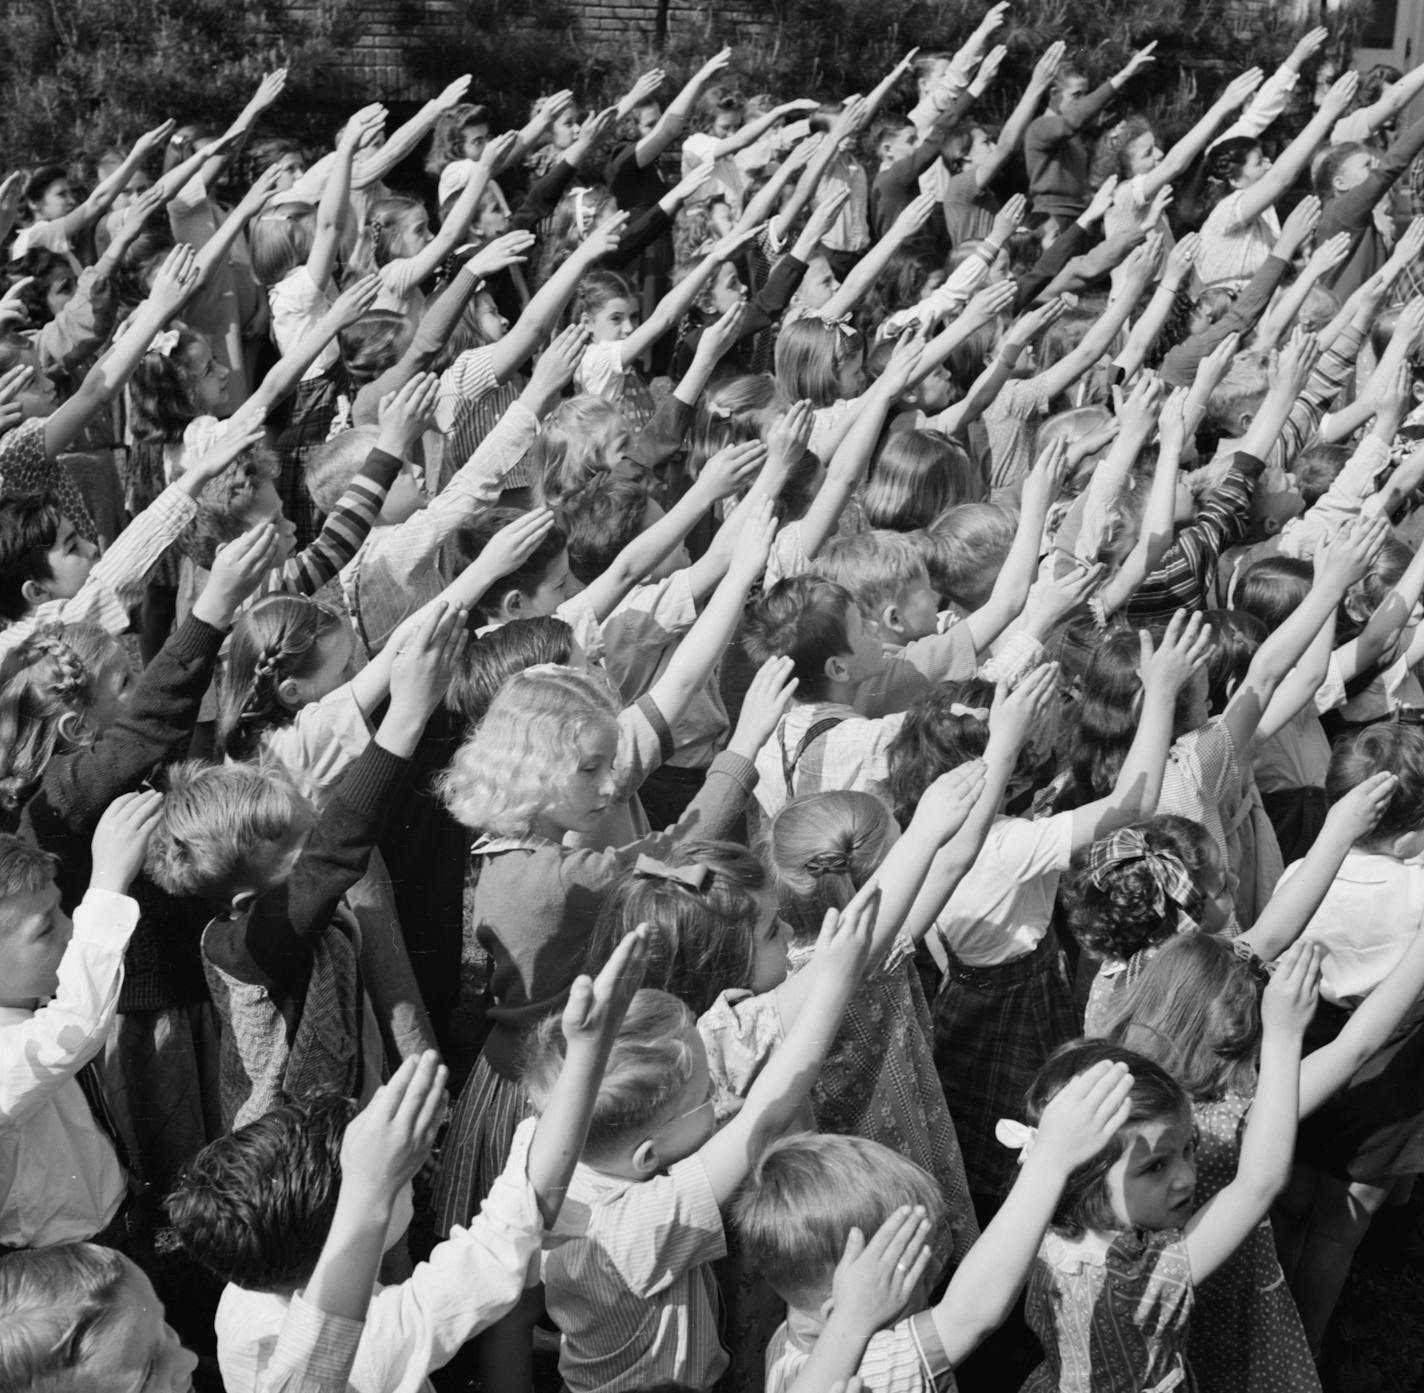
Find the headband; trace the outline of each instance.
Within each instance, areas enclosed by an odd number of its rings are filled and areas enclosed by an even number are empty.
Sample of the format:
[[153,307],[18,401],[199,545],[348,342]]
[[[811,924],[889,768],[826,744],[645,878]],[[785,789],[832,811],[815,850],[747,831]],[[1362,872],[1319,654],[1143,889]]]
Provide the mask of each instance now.
[[958,702],[952,702],[949,709],[951,716],[973,719],[979,721],[987,721],[990,716],[990,709],[982,707],[971,707]]
[[703,891],[712,875],[712,867],[700,862],[675,867],[647,855],[639,855],[633,867],[635,878],[656,880],[680,885],[695,892]]
[[1106,882],[1108,872],[1120,866],[1141,863],[1148,872],[1155,890],[1152,913],[1165,916],[1168,900],[1195,926],[1200,906],[1200,896],[1183,862],[1174,852],[1152,849],[1140,829],[1122,828],[1092,845],[1087,856],[1087,881],[1100,891],[1107,894],[1109,888]]

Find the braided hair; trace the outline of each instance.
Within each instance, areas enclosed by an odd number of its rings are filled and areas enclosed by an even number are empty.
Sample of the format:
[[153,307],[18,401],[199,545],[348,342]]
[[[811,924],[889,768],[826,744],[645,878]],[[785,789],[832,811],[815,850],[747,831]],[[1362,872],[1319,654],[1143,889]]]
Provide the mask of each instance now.
[[257,755],[263,732],[289,722],[293,713],[280,694],[280,683],[289,678],[300,678],[313,671],[320,661],[319,641],[334,630],[341,621],[309,598],[278,595],[263,599],[249,609],[234,626],[230,650],[219,682],[216,751],[219,758],[248,759]]
[[0,664],[0,808],[13,815],[22,806],[52,759],[89,743],[95,735],[87,719],[96,699],[99,674],[107,660],[121,651],[112,636],[95,624],[43,626],[25,639]]

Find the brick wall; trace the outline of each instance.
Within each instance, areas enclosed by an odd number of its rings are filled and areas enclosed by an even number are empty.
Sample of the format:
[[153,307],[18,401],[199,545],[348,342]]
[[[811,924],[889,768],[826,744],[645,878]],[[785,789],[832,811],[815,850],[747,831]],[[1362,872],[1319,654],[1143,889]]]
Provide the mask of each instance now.
[[[381,94],[384,100],[421,100],[431,95],[436,84],[415,80],[402,60],[402,50],[415,32],[426,42],[457,33],[450,0],[364,0],[359,15],[364,31],[331,75],[338,83]],[[659,0],[572,0],[577,16],[574,32],[550,35],[551,41],[599,47],[651,48],[657,43]],[[740,20],[747,31],[737,36],[744,41],[754,37],[756,26],[748,9],[719,0],[672,0],[667,7],[668,33],[706,26],[708,13],[715,12],[721,23]],[[321,0],[291,0],[291,9],[298,14],[318,10]],[[460,71],[458,49],[452,48],[449,73]]]

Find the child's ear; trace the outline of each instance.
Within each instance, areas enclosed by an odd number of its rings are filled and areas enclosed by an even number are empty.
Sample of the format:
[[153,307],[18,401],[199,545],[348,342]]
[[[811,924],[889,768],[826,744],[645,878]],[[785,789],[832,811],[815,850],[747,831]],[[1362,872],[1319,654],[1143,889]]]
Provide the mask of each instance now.
[[258,891],[254,889],[236,891],[231,897],[228,908],[227,917],[231,919],[241,918],[251,912],[259,895]]
[[826,660],[823,670],[827,678],[831,681],[837,683],[846,682],[849,678],[849,667],[845,657],[837,655]]
[[43,580],[32,578],[23,582],[21,588],[21,594],[27,604],[33,607],[42,604],[50,598],[49,589]]
[[634,1150],[631,1157],[633,1167],[641,1175],[654,1175],[660,1168],[660,1160],[655,1143],[650,1137],[640,1142]]
[[278,700],[285,706],[294,711],[299,709],[305,704],[297,685],[296,679],[287,676],[279,681],[275,690]]
[[500,598],[496,611],[500,622],[506,623],[523,617],[524,598],[521,592],[516,589],[512,589]]
[[903,631],[904,625],[903,617],[898,605],[892,603],[884,607],[877,618],[878,623],[880,628],[898,633]]

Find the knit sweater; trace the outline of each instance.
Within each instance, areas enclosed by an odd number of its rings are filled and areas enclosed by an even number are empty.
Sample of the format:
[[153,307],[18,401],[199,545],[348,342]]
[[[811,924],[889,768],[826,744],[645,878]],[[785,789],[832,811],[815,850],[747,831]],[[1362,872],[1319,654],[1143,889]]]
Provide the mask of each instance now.
[[1109,103],[1116,91],[1111,82],[1107,82],[1075,101],[1065,104],[1060,111],[1046,113],[1030,123],[1025,134],[1024,153],[1028,176],[1031,205],[1035,213],[1075,217],[1086,209],[1089,199],[1089,145],[1079,132]]
[[598,851],[578,850],[538,838],[492,840],[475,844],[481,872],[473,899],[473,932],[492,960],[488,1013],[493,1029],[484,1047],[484,1057],[496,1073],[509,1080],[518,1078],[524,1032],[563,1007],[574,980],[584,969],[584,952],[603,899],[642,854],[664,858],[682,838],[723,839],[730,837],[757,778],[752,762],[726,751],[711,764],[705,783],[675,827],[625,846]]
[[288,880],[258,897],[249,912],[235,919],[212,919],[202,937],[202,952],[226,1026],[222,1065],[224,1119],[254,1114],[253,1097],[260,1089],[270,1098],[298,1096],[292,1071],[299,1068],[302,1088],[322,1082],[347,1090],[358,1087],[362,1001],[355,953],[343,929],[332,924],[343,896],[364,874],[389,807],[403,786],[411,761],[391,753],[372,740],[334,786],[323,805],[309,841]]

